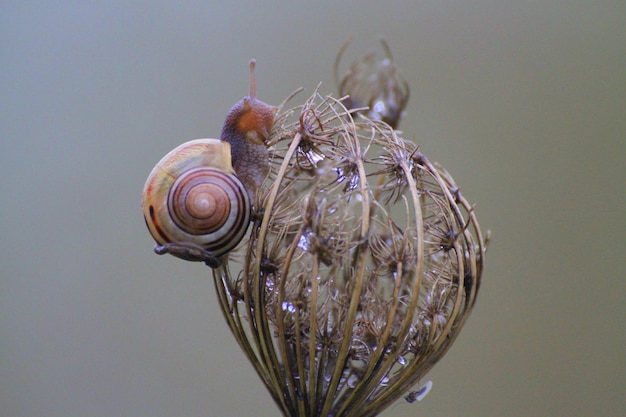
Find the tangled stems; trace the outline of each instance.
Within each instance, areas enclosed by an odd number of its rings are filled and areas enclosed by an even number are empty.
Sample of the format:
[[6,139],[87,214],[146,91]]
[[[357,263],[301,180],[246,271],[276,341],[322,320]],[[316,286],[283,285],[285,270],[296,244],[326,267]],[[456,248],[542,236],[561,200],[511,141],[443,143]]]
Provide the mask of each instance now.
[[[449,174],[441,167],[430,162],[417,147],[384,122],[370,120],[347,109],[342,102],[315,92],[303,105],[280,113],[270,135],[271,172],[256,197],[254,219],[248,241],[213,273],[219,302],[229,327],[284,416],[375,416],[411,389],[446,352],[456,338],[476,300],[486,248],[473,208],[465,199]],[[230,269],[240,262],[242,270],[234,276]]]

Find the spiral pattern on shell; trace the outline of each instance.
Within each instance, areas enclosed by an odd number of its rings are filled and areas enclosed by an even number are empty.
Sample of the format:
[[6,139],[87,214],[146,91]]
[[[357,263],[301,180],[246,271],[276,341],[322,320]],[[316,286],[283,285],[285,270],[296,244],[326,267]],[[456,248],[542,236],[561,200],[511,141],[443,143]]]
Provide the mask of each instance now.
[[147,179],[143,196],[143,209],[146,223],[155,241],[160,244],[173,243],[193,243],[212,253],[216,257],[225,254],[236,246],[244,236],[250,222],[251,204],[247,190],[232,169],[230,158],[230,145],[216,139],[200,139],[184,143],[166,155],[155,167]]

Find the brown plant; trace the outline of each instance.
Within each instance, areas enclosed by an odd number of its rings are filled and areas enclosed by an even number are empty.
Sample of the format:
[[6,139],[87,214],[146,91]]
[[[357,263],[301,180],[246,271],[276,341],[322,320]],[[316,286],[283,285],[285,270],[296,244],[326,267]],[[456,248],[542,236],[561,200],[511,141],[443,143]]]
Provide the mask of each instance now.
[[[486,245],[473,209],[447,171],[421,153],[415,144],[402,138],[389,124],[357,115],[340,100],[316,92],[302,105],[279,113],[270,135],[271,171],[255,197],[253,219],[249,239],[213,272],[219,303],[230,329],[284,416],[374,416],[409,391],[451,347],[474,305],[479,288]],[[230,272],[239,263],[241,272]]]

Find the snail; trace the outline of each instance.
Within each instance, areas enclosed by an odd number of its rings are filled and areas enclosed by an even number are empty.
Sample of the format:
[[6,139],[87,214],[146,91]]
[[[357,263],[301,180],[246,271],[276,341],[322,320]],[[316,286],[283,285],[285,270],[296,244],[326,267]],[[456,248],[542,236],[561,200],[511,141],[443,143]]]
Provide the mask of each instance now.
[[255,60],[250,60],[250,93],[232,107],[225,120],[220,139],[197,139],[181,144],[162,158],[149,175],[143,190],[142,207],[146,224],[156,243],[154,250],[158,255],[168,253],[184,260],[205,262],[209,266],[215,268],[221,264],[223,256],[233,249],[243,238],[249,225],[254,201],[258,190],[270,169],[267,144],[277,108],[256,99]]

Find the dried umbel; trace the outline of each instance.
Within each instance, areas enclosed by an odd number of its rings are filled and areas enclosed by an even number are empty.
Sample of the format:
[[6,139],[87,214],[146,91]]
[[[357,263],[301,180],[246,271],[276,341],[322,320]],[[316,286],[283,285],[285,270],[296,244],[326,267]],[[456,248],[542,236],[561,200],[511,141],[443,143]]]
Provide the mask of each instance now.
[[[316,93],[303,105],[279,114],[270,135],[271,171],[257,196],[249,241],[225,263],[213,271],[219,302],[231,330],[285,416],[374,416],[411,389],[451,346],[473,306],[480,283],[485,245],[474,211],[444,168],[430,162],[412,142],[403,139],[387,124],[352,115],[339,100]],[[230,273],[235,260],[243,265],[241,272]]]

